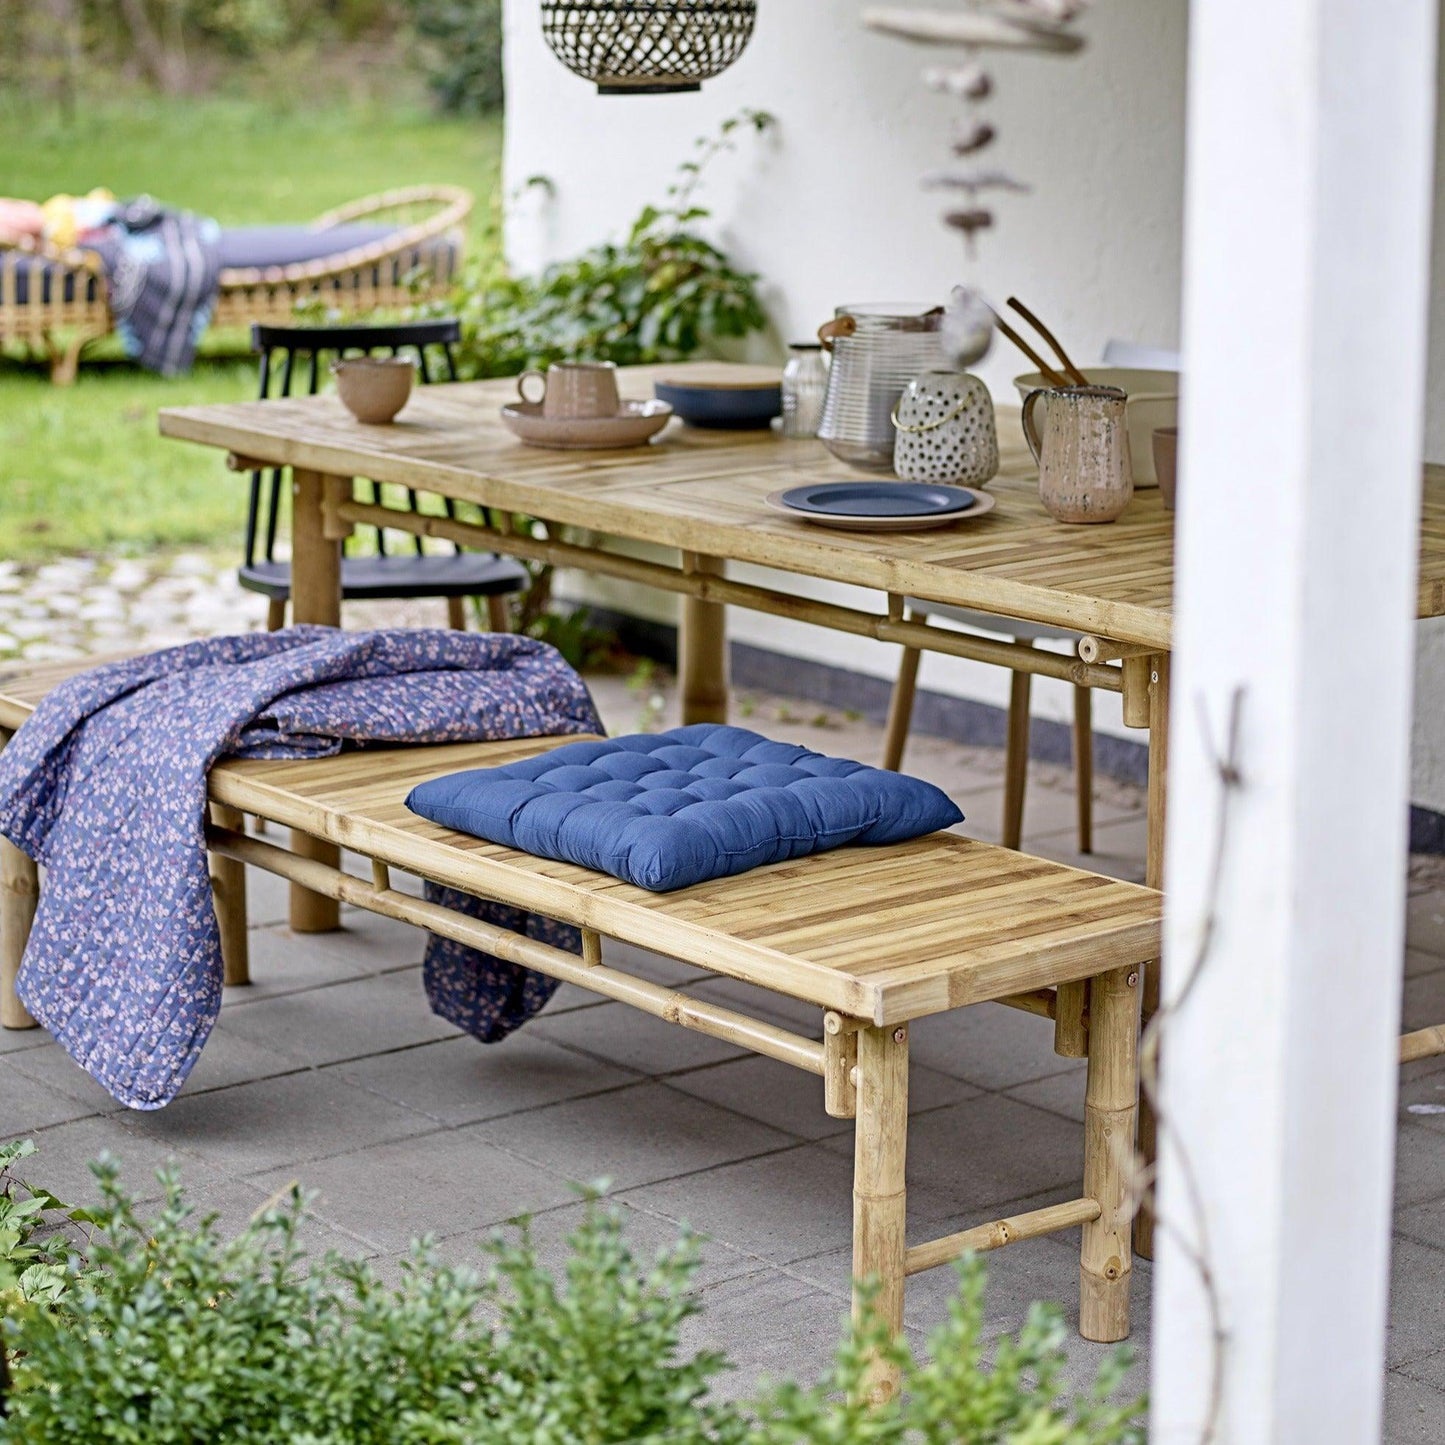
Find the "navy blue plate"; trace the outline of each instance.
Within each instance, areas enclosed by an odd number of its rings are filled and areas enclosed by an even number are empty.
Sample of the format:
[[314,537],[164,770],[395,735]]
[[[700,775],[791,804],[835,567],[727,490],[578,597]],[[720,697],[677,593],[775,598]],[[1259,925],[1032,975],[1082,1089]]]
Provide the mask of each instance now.
[[793,511],[818,516],[872,518],[926,518],[961,513],[976,505],[979,498],[968,489],[939,485],[905,482],[858,481],[821,483],[790,489],[780,494],[779,501]]

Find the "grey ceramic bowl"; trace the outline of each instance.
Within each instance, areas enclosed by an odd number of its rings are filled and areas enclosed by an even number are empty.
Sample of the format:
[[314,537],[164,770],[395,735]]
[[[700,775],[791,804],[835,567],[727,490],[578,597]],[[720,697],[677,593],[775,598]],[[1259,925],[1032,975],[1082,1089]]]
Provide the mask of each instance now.
[[745,430],[767,428],[773,419],[781,414],[781,384],[776,382],[755,386],[719,386],[659,380],[653,388],[657,399],[669,404],[676,415],[689,425],[713,429]]

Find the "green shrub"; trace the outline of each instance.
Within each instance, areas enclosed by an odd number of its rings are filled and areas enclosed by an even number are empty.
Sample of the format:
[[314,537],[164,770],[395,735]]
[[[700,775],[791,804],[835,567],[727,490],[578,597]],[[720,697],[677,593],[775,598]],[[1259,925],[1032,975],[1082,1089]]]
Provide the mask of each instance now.
[[[1127,1349],[1110,1352],[1085,1395],[1073,1399],[1064,1383],[1069,1330],[1058,1307],[1034,1303],[1017,1335],[998,1336],[990,1352],[983,1341],[986,1272],[977,1257],[958,1262],[959,1288],[950,1303],[947,1319],[929,1336],[927,1357],[917,1360],[904,1340],[891,1341],[875,1327],[853,1328],[839,1350],[831,1376],[810,1389],[791,1382],[779,1385],[757,1405],[751,1445],[1142,1445],[1144,1400],[1115,1401],[1131,1359]],[[876,1354],[892,1361],[901,1371],[902,1388],[896,1400],[882,1407],[863,1404],[869,1362]]]
[[488,114],[500,111],[504,106],[502,0],[408,0],[414,29],[419,39],[422,64],[428,85],[439,108],[448,114]]
[[78,1242],[67,1225],[86,1225],[92,1218],[89,1212],[65,1204],[46,1190],[29,1185],[16,1174],[16,1165],[37,1153],[36,1146],[28,1139],[0,1146],[0,1316],[16,1314],[28,1306],[47,1306],[60,1300],[69,1285]]
[[[716,136],[697,139],[692,157],[681,164],[661,203],[645,205],[621,241],[605,241],[532,277],[514,276],[500,262],[468,275],[445,310],[460,317],[464,329],[459,364],[465,378],[506,376],[561,360],[608,360],[623,366],[678,360],[767,328],[756,274],[742,271],[697,229],[711,214],[693,199],[711,159],[733,146],[738,132],[762,133],[775,123],[767,112],[747,110],[723,122]],[[549,187],[545,178],[535,177],[530,184]]]
[[[234,1239],[222,1236],[214,1217],[195,1217],[176,1178],[163,1175],[165,1199],[157,1218],[143,1224],[111,1165],[97,1165],[103,1202],[85,1258],[66,1259],[68,1287],[49,1308],[11,1313],[3,1325],[14,1382],[8,1401],[0,1394],[0,1442],[9,1445],[519,1445],[1119,1445],[1142,1442],[1141,1403],[1113,1401],[1128,1357],[1113,1355],[1083,1398],[1071,1399],[1062,1384],[1067,1332],[1059,1312],[1035,1305],[1019,1335],[983,1346],[984,1272],[977,1260],[960,1264],[961,1287],[924,1360],[869,1327],[848,1332],[830,1376],[814,1387],[778,1384],[749,1406],[715,1402],[709,1389],[726,1362],[714,1353],[685,1354],[680,1343],[682,1325],[700,1307],[688,1292],[699,1258],[688,1234],[650,1263],[640,1263],[625,1241],[619,1214],[592,1195],[560,1278],[540,1265],[529,1229],[490,1243],[487,1273],[442,1264],[425,1242],[415,1247],[391,1285],[371,1265],[335,1255],[309,1262],[298,1240],[305,1204],[294,1189],[262,1209]],[[901,1400],[875,1409],[859,1404],[870,1357],[881,1353],[897,1363],[904,1383]]]
[[490,1273],[441,1264],[426,1243],[416,1246],[392,1286],[369,1264],[331,1254],[309,1263],[298,1239],[305,1205],[294,1189],[257,1214],[235,1238],[223,1238],[214,1216],[195,1216],[176,1177],[164,1176],[166,1199],[157,1218],[143,1224],[110,1165],[96,1169],[104,1202],[86,1261],[59,1308],[6,1321],[14,1390],[0,1440],[11,1445],[163,1445],[427,1445],[447,1441],[616,1442],[641,1439],[708,1440],[714,1411],[699,1403],[721,1362],[709,1354],[679,1360],[678,1328],[695,1307],[686,1292],[698,1259],[690,1239],[643,1268],[626,1245],[617,1214],[593,1205],[573,1235],[565,1280],[556,1282],[539,1264],[525,1228],[518,1243],[494,1242]]

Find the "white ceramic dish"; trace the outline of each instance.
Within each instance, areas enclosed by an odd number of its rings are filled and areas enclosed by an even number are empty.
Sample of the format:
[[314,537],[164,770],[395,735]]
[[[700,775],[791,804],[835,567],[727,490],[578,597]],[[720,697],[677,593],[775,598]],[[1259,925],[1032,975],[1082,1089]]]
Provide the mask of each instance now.
[[501,407],[501,418],[511,431],[526,444],[549,449],[615,449],[643,445],[664,428],[674,412],[670,405],[656,400],[622,401],[618,414],[609,417],[549,419],[543,415],[541,403],[519,402]]
[[[1092,384],[1118,387],[1126,393],[1126,421],[1129,434],[1133,479],[1136,488],[1153,488],[1159,486],[1154,464],[1152,437],[1156,428],[1177,426],[1180,374],[1176,372],[1100,365],[1080,368]],[[1013,378],[1021,400],[1032,390],[1049,385],[1040,372],[1030,372]]]

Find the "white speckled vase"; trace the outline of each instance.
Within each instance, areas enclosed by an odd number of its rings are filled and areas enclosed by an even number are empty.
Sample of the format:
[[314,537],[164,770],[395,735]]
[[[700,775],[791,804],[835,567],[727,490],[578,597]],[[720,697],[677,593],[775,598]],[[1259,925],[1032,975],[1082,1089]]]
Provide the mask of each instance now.
[[977,376],[957,371],[927,371],[909,383],[893,414],[895,429],[894,469],[902,480],[984,486],[998,472],[999,452],[993,404],[987,388]]

